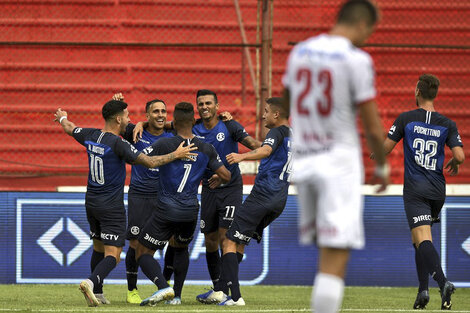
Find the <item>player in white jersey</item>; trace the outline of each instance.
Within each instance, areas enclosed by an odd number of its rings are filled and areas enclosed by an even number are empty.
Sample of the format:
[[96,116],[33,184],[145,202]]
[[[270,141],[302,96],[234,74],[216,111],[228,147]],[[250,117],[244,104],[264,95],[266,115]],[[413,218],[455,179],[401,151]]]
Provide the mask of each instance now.
[[291,106],[294,160],[293,165],[293,180],[297,185],[301,210],[299,217],[301,243],[307,244],[315,242],[320,250],[319,269],[314,282],[315,287],[312,297],[312,309],[317,313],[330,313],[337,312],[341,305],[343,293],[345,272],[350,248],[359,249],[364,247],[364,234],[362,216],[363,204],[361,190],[363,179],[362,153],[356,123],[356,112],[360,113],[368,143],[373,152],[377,154],[375,175],[380,185],[379,191],[384,190],[388,182],[388,167],[383,149],[383,131],[375,101],[374,72],[372,59],[368,54],[355,46],[361,46],[372,33],[377,20],[377,8],[366,0],[352,0],[345,3],[338,13],[337,22],[329,33],[313,37],[296,45],[289,56],[283,82],[285,87],[284,96]]

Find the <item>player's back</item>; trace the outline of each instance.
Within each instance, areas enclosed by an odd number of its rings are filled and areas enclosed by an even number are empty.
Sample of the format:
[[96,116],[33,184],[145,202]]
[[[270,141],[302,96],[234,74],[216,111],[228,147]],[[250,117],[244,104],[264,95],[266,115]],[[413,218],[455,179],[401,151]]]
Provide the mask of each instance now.
[[175,150],[182,141],[186,141],[186,145],[193,143],[199,149],[192,151],[198,155],[193,156],[189,159],[176,160],[160,167],[160,190],[159,197],[157,201],[160,212],[166,219],[177,221],[190,221],[197,217],[199,206],[197,197],[198,187],[207,168],[214,170],[223,165],[213,146],[195,137],[190,140],[178,136],[170,138],[162,138],[150,147],[153,149],[148,155],[160,155],[169,153]]
[[283,79],[284,85],[289,89],[291,96],[291,111],[293,130],[293,150],[306,154],[326,149],[337,144],[355,147],[360,147],[356,125],[356,117],[357,105],[375,98],[373,63],[369,55],[365,52],[353,46],[351,42],[343,37],[323,34],[299,43],[292,51],[288,60],[286,73]]
[[404,152],[405,174],[404,188],[427,198],[434,199],[440,199],[445,197],[445,179],[443,173],[443,166],[445,155],[445,144],[451,147],[461,145],[461,141],[456,128],[455,122],[437,112],[431,112],[420,108],[415,110],[402,113],[397,119],[389,132],[389,138],[395,141],[399,141],[403,137]]
[[126,174],[125,162],[133,162],[140,152],[139,152],[125,140],[111,133],[91,128],[77,128],[73,130],[73,135],[76,140],[86,147],[88,156],[89,166],[89,172],[86,199],[87,205],[99,208],[123,207],[123,191]]

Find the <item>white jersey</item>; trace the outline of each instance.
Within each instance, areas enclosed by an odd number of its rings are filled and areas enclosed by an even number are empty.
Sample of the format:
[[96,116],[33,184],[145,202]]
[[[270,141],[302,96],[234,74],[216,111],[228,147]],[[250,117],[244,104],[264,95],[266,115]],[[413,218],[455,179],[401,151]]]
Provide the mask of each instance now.
[[293,134],[293,152],[302,155],[306,155],[330,149],[334,145],[342,145],[360,147],[356,121],[357,105],[374,99],[376,95],[375,86],[375,74],[372,60],[369,54],[357,48],[345,37],[322,34],[302,42],[295,46],[289,56],[283,82],[284,86],[290,90],[290,97]]

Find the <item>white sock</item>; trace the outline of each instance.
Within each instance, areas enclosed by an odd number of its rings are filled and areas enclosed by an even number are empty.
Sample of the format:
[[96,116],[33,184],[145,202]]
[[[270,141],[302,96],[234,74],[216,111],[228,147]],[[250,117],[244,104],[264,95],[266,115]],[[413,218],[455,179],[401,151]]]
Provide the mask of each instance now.
[[342,303],[344,288],[344,281],[339,277],[330,274],[320,273],[320,272],[315,276],[314,289],[312,295],[312,302],[311,307],[315,313],[336,313],[340,308]]

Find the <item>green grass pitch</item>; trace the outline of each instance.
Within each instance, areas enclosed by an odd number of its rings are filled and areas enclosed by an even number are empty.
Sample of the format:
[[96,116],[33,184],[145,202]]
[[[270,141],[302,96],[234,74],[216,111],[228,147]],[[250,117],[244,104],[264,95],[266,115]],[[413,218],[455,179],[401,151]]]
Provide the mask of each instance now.
[[[265,312],[309,312],[311,287],[303,286],[241,286],[242,294],[247,304],[245,307],[219,307],[215,305],[205,305],[198,303],[195,299],[196,295],[205,291],[204,286],[185,286],[183,290],[182,305],[174,306],[159,304],[155,307],[141,307],[137,305],[132,305],[125,302],[127,288],[123,285],[105,285],[105,294],[110,301],[112,305],[102,305],[97,308],[88,308],[82,295],[78,289],[78,285],[26,285],[0,285],[0,312],[91,312],[95,311],[110,312],[150,312],[159,311],[171,313],[180,312],[221,312],[226,311]],[[342,312],[378,312],[382,313],[409,312],[415,312],[412,307],[416,294],[416,288],[350,287],[346,287],[342,309]],[[452,312],[470,313],[470,288],[458,288],[452,299],[453,305]],[[440,312],[440,298],[437,288],[431,288],[430,292],[431,300],[425,312]],[[154,286],[145,285],[139,287],[140,295],[146,297],[156,290]]]

